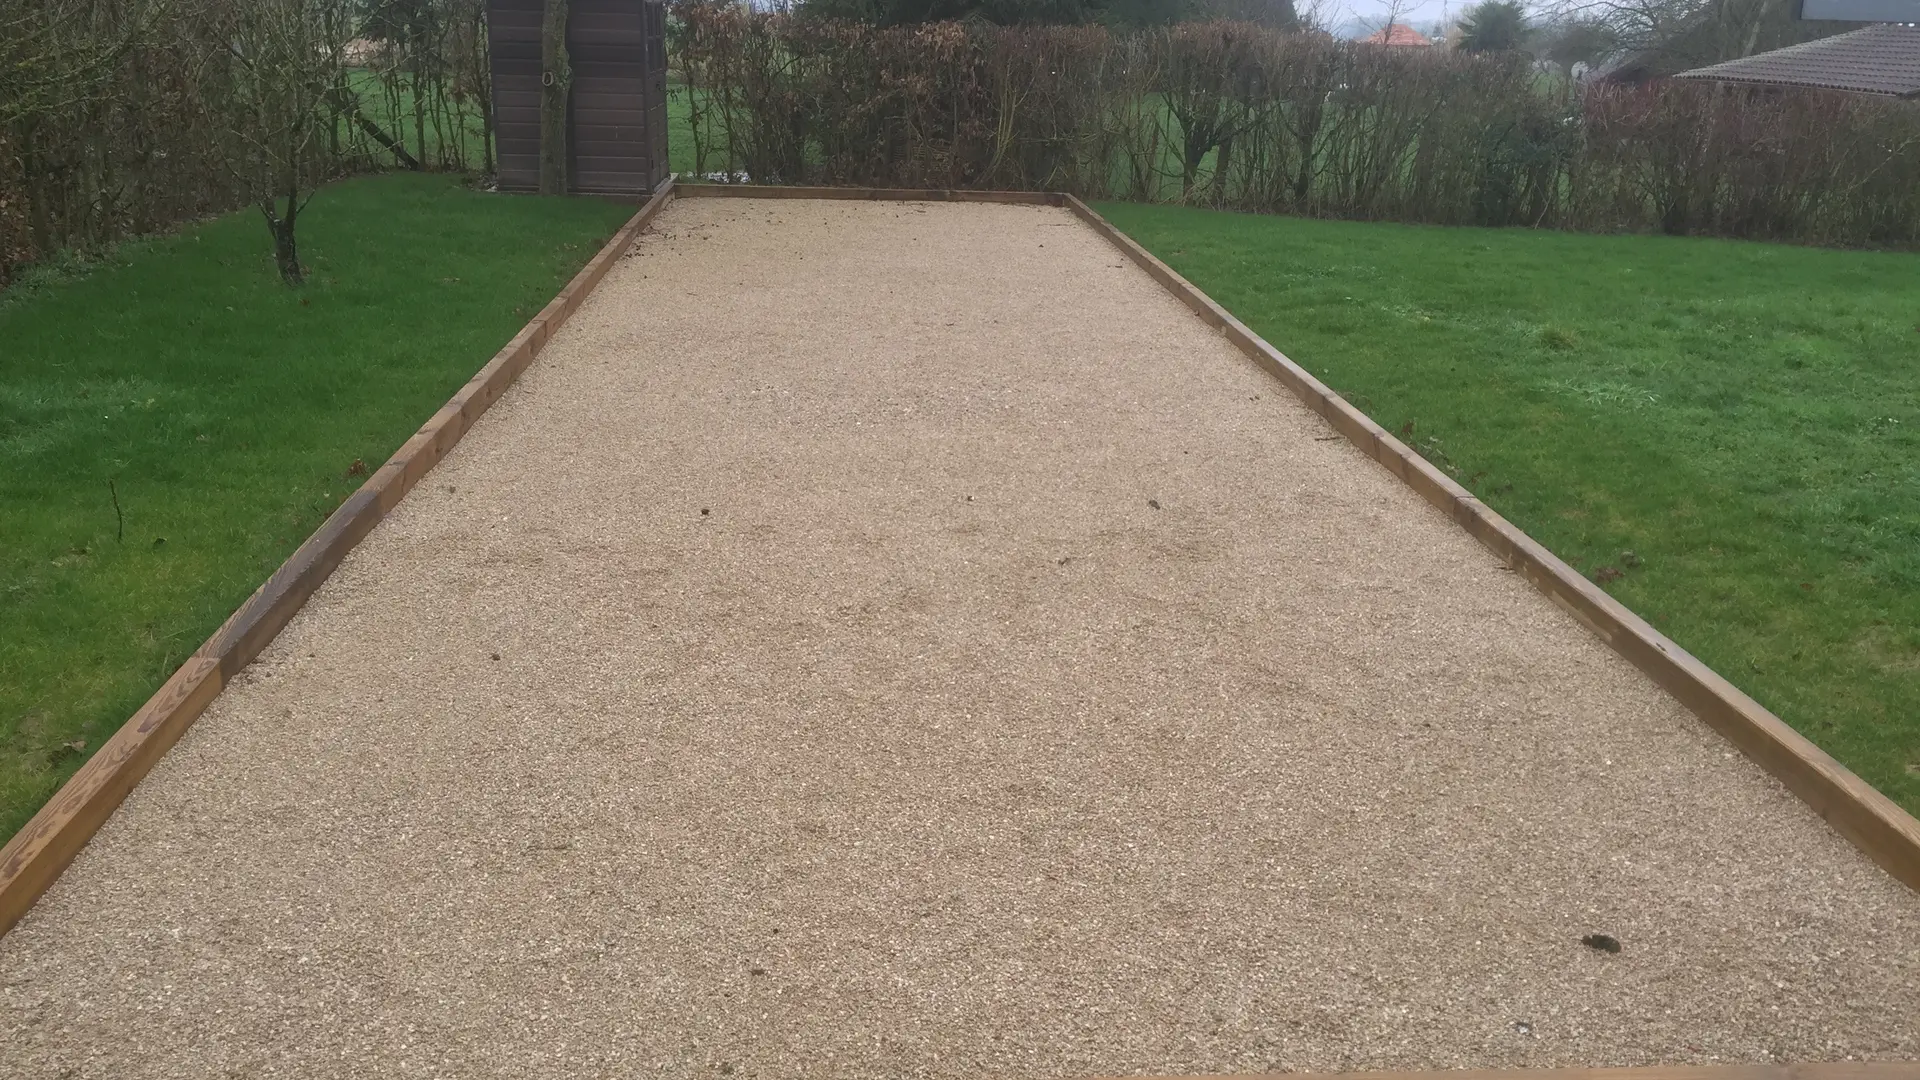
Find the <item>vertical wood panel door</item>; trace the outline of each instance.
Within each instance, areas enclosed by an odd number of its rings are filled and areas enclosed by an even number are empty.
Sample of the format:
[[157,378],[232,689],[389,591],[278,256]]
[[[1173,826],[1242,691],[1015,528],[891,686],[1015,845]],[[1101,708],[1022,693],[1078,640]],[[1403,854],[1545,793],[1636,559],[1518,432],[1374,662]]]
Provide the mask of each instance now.
[[[664,4],[653,0],[570,0],[567,39],[572,76],[568,105],[568,146],[572,190],[587,193],[643,194],[666,177],[666,68]],[[504,190],[535,190],[538,186],[541,57],[540,33],[545,0],[489,0],[488,42],[491,50],[499,185]]]
[[568,33],[573,70],[572,116],[575,189],[583,192],[638,193],[648,190],[651,165],[647,139],[647,9],[646,0],[571,0]]
[[498,185],[505,190],[536,190],[538,185],[541,55],[540,43],[543,0],[490,0],[488,16],[489,61],[493,99]]
[[649,1],[646,6],[647,66],[647,83],[650,91],[646,118],[647,148],[652,167],[649,171],[649,189],[666,180],[670,167],[667,108],[668,100],[665,19],[666,3]]

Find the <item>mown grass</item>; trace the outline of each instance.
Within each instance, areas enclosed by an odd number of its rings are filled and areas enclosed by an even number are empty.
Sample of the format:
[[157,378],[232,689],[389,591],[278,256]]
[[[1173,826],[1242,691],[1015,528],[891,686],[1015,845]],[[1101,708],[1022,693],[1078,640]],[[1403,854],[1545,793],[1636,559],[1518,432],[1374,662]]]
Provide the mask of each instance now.
[[[694,151],[691,116],[694,92],[682,83],[671,83],[668,89],[667,107],[668,119],[668,146],[669,168],[677,176],[689,177],[696,172],[697,162]],[[725,165],[713,163],[723,155],[709,154],[709,169],[720,169]]]
[[[434,116],[430,109],[416,127],[415,96],[403,77],[397,81],[391,94],[380,76],[368,68],[352,68],[347,72],[347,85],[367,118],[427,168],[466,168],[477,172],[483,168],[486,135],[483,118],[471,102],[454,110],[451,115]],[[343,141],[362,140],[372,161],[383,167],[399,167],[392,153],[366,137],[348,117],[339,118],[339,136]]]
[[467,190],[457,178],[415,174],[363,178],[322,190],[299,225],[312,281],[297,292],[281,286],[259,215],[244,211],[162,239],[123,246],[100,265],[50,267],[22,288],[0,294],[0,838],[9,837],[360,481],[355,463],[376,467],[541,307],[633,210],[613,202],[493,195]]
[[1460,479],[1479,496],[1909,810],[1920,811],[1920,256],[1689,239],[1316,221],[1131,204],[1103,204],[1100,211],[1291,356]]
[[[710,117],[712,143],[705,154],[704,171],[694,145],[692,115],[696,100],[704,107],[708,96],[705,90],[697,91],[680,82],[670,83],[667,104],[669,139],[669,168],[676,176],[697,182],[705,176],[737,171],[742,167],[728,156],[723,126]],[[1170,108],[1161,102],[1156,108],[1161,137],[1152,151],[1156,163],[1150,175],[1153,199],[1176,199],[1182,194],[1183,168],[1178,147],[1180,128]],[[1134,187],[1125,155],[1116,155],[1108,181],[1110,192],[1127,193]],[[1204,190],[1213,183],[1218,150],[1209,150],[1198,164],[1194,187]],[[809,149],[809,161],[817,166],[821,160],[817,145]]]

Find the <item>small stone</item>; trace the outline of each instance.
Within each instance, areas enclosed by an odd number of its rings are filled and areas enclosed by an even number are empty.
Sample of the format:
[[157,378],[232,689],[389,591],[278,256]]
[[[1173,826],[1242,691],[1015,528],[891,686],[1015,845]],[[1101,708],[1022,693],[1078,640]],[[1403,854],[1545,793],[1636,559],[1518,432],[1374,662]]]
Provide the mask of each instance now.
[[1584,936],[1581,940],[1583,944],[1594,950],[1615,954],[1621,952],[1622,946],[1618,939],[1610,935],[1597,933]]
[[750,969],[750,975],[755,976],[763,976],[767,974],[766,968],[760,967],[754,967]]
[[703,507],[700,511],[701,516],[705,517],[710,515],[710,508]]
[[494,661],[501,661],[501,655],[497,652],[491,653],[491,659]]
[[1147,501],[1149,507],[1155,510],[1160,510],[1161,506],[1156,499],[1149,498]]

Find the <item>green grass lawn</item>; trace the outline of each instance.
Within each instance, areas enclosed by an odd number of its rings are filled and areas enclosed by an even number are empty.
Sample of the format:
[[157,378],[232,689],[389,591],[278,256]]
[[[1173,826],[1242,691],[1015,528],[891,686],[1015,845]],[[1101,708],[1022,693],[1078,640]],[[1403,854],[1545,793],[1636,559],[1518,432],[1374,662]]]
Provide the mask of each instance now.
[[[670,170],[682,179],[697,182],[702,173],[693,138],[692,112],[696,99],[704,104],[707,96],[704,91],[695,91],[678,81],[669,83],[667,109]],[[1180,130],[1170,110],[1161,106],[1158,118],[1162,136],[1156,151],[1157,164],[1152,177],[1159,198],[1178,198],[1182,185],[1182,168],[1177,148]],[[724,173],[741,167],[728,156],[723,127],[715,119],[709,118],[711,144],[707,150],[704,172],[710,174]],[[1128,192],[1132,181],[1126,174],[1127,166],[1123,160],[1115,160],[1111,191]],[[1217,151],[1209,151],[1200,163],[1197,186],[1204,189],[1212,180]]]
[[1102,204],[1100,211],[1287,353],[1576,567],[1909,810],[1920,811],[1920,257],[1707,240],[1315,221],[1130,204]]
[[[353,68],[347,72],[347,84],[367,118],[429,169],[436,168],[482,170],[485,153],[485,122],[471,99],[450,116],[424,115],[418,127],[414,114],[415,97],[403,76],[397,80],[391,96],[379,76],[367,68]],[[392,153],[371,142],[367,147],[373,161],[384,167],[399,167]],[[350,119],[340,118],[342,139],[359,135]]]
[[9,837],[360,481],[354,463],[376,468],[547,301],[635,209],[610,202],[480,194],[445,176],[410,174],[358,179],[323,189],[300,222],[302,249],[313,279],[297,292],[280,284],[259,214],[244,211],[166,238],[124,246],[81,278],[33,282],[0,295],[0,796],[0,838]]
[[[690,176],[697,171],[691,127],[692,91],[681,83],[669,84],[667,101],[669,168],[676,176]],[[725,168],[723,154],[715,152],[709,155],[708,169],[717,170]]]

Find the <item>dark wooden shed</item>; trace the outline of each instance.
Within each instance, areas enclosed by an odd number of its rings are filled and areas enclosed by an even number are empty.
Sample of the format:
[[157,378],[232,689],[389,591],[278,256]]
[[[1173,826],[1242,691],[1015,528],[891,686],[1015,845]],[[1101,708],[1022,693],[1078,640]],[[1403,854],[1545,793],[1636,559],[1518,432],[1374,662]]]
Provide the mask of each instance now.
[[[570,0],[567,39],[573,76],[568,110],[572,189],[579,192],[633,195],[649,192],[667,177],[665,6],[656,0]],[[537,190],[539,174],[542,0],[489,0],[489,39],[499,186],[506,190]]]

